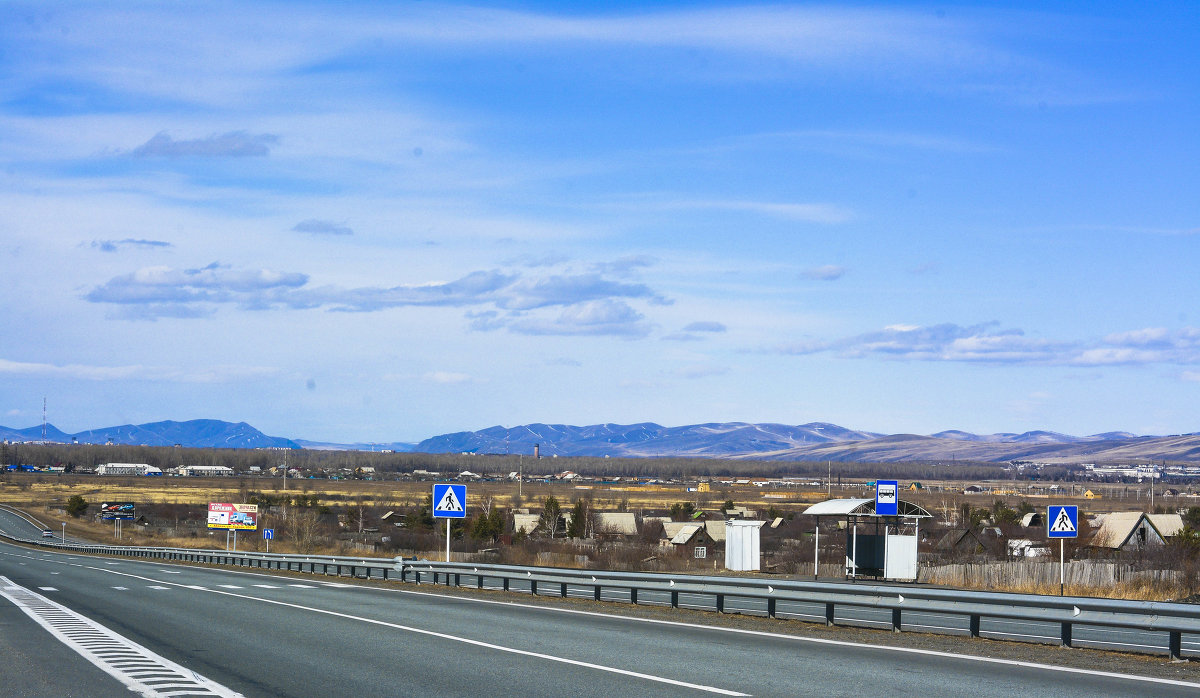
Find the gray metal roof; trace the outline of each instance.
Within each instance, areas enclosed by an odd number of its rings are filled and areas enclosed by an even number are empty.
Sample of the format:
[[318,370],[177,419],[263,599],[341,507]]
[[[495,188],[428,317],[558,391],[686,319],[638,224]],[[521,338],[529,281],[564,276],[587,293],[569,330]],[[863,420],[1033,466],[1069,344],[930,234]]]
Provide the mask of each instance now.
[[[875,509],[875,499],[831,499],[812,505],[802,513],[810,515],[857,516],[876,516]],[[898,515],[902,517],[919,518],[925,518],[932,517],[930,513],[917,505],[903,500],[897,500]]]

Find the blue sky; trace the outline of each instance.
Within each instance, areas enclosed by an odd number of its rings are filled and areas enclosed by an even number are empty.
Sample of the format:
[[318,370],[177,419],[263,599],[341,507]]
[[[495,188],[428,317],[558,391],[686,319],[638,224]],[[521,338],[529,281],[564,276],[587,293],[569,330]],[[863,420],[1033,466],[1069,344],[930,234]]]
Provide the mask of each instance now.
[[51,421],[66,431],[167,419],[242,419],[274,435],[337,441],[415,440],[446,432],[534,422],[830,422],[880,432],[1055,430],[1082,435],[1120,429],[1153,435],[1196,431],[1200,388],[1200,21],[1192,3],[816,4],[528,3],[0,3],[0,305],[0,424],[39,424],[45,396]]

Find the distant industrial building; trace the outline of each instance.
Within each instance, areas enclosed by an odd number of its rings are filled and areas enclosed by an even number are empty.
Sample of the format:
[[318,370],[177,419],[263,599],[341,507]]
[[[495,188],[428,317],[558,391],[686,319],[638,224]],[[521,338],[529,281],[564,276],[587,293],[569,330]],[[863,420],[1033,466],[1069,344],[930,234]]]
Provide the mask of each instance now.
[[231,477],[235,475],[235,471],[231,468],[226,466],[210,465],[189,465],[187,466],[180,466],[174,470],[179,476],[204,477]]
[[164,474],[160,468],[146,464],[120,463],[107,463],[96,466],[96,475],[113,476],[160,476]]

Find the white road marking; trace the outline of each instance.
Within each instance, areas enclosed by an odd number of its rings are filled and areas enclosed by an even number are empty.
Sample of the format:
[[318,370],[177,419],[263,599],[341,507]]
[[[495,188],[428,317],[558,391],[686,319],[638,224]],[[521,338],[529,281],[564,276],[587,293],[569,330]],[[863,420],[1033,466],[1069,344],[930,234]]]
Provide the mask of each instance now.
[[223,588],[232,589],[242,589],[243,587],[241,586],[229,584],[220,584],[216,586],[218,586]]
[[53,587],[44,586],[40,586],[38,590],[47,591],[57,591],[59,590]]
[[170,590],[170,587],[165,586],[151,585],[147,587],[147,588],[155,590]]
[[121,591],[128,590],[128,587],[120,586],[113,586],[112,589]]
[[260,588],[273,589],[277,589],[281,587],[275,585],[265,584],[253,584],[252,586]]
[[177,571],[168,570],[162,569],[157,570],[162,573],[171,574],[181,574],[181,572]]
[[[505,653],[535,658],[553,662],[593,669],[610,673],[642,679],[653,682],[682,687],[720,695],[737,696],[749,696],[745,693],[682,681],[654,675],[536,652],[507,647],[477,640],[395,623],[286,602],[205,588],[207,592],[269,604],[357,621],[484,648]],[[101,571],[148,581],[158,581],[134,574],[97,568]],[[161,583],[177,586],[185,586],[163,581]]]
[[300,588],[311,589],[316,588],[315,586],[303,584],[294,583],[287,586],[296,588]]
[[7,584],[2,595],[58,640],[132,691],[144,696],[206,695],[241,698],[239,694],[157,654],[68,608],[34,592],[12,584],[11,580],[0,577]]

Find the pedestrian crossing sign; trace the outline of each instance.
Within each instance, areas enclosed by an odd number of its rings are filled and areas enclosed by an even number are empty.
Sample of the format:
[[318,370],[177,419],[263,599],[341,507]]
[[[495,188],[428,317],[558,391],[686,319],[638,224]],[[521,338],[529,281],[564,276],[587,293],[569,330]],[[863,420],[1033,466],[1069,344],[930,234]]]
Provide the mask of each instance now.
[[1055,505],[1048,507],[1047,520],[1048,529],[1047,534],[1049,538],[1074,538],[1078,536],[1078,507],[1073,505]]
[[432,500],[434,504],[433,511],[433,516],[437,518],[465,518],[466,486],[450,484],[434,484]]

